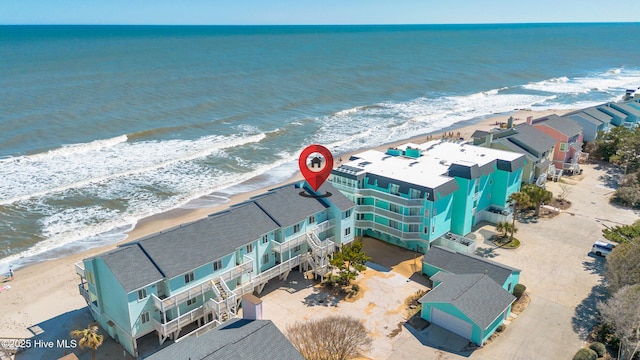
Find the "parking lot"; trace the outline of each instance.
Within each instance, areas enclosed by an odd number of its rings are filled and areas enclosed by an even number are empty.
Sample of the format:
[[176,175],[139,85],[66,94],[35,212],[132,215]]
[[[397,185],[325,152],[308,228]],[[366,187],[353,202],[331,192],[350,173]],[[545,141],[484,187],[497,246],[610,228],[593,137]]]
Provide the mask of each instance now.
[[[517,224],[518,230],[516,235],[521,242],[520,248],[513,250],[498,248],[484,238],[489,236],[494,227],[484,226],[476,231],[478,253],[493,260],[522,270],[520,281],[527,286],[531,302],[521,315],[496,339],[485,346],[472,352],[470,359],[568,359],[583,345],[584,338],[595,321],[595,303],[603,298],[602,274],[604,269],[604,259],[589,253],[594,241],[601,240],[603,227],[631,223],[639,218],[639,213],[611,205],[608,200],[614,191],[611,179],[618,175],[596,165],[585,165],[582,176],[563,178],[570,192],[566,198],[572,202],[572,207],[554,217],[528,220]],[[424,344],[404,327],[397,328],[402,320],[399,310],[406,296],[424,286],[396,273],[369,270],[369,279],[365,281],[365,297],[352,303],[335,302],[319,306],[312,301],[321,295],[313,288],[299,289],[286,296],[283,290],[273,289],[263,297],[266,318],[271,318],[282,331],[293,321],[334,313],[346,313],[362,318],[374,336],[374,347],[368,357],[374,359],[458,359],[467,357]],[[555,194],[559,194],[561,183],[550,182],[546,187]],[[400,329],[391,336],[393,328]],[[271,286],[278,287],[277,281]]]

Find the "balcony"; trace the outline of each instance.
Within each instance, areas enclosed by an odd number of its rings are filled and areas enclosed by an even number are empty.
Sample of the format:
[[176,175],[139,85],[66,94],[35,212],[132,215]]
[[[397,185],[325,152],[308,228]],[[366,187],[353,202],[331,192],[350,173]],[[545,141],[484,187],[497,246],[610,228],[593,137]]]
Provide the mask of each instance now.
[[229,281],[236,278],[241,276],[246,273],[251,273],[254,269],[254,263],[253,259],[244,254],[244,262],[230,270],[227,271],[219,275],[219,277],[226,281]]
[[329,220],[327,220],[321,223],[317,224],[316,228],[311,230],[319,234],[330,229],[331,228],[335,226],[335,220],[333,219]]
[[420,237],[420,231],[403,231],[385,225],[379,224],[369,220],[355,220],[355,226],[362,229],[368,229],[377,230],[386,234],[400,238],[404,240],[410,240],[414,241],[425,240]]
[[278,253],[285,253],[299,245],[306,243],[307,237],[306,233],[292,239],[282,243],[278,242],[274,240],[271,240],[273,250]]
[[88,289],[87,290],[84,286],[84,284],[78,284],[78,287],[80,295],[84,298],[86,303],[89,304],[90,304],[91,300],[90,299],[90,295]]
[[85,278],[86,278],[85,273],[84,264],[81,262],[77,262],[79,263],[75,263],[75,268],[76,272],[80,277]]
[[165,323],[163,323],[154,318],[152,319],[155,330],[162,335],[166,337],[173,333],[174,333],[188,325],[193,322],[204,316],[204,308],[205,307],[201,306],[197,308]]
[[506,208],[507,209],[501,209],[490,207],[492,208],[485,209],[478,212],[476,216],[476,224],[482,221],[486,221],[493,224],[496,224],[500,222],[511,222],[512,218],[512,214],[510,209]]
[[398,196],[382,192],[377,190],[371,189],[357,189],[356,194],[363,196],[371,197],[376,198],[405,206],[422,206],[425,201],[422,199],[408,199]]
[[421,216],[414,216],[406,215],[394,212],[371,205],[360,205],[356,207],[356,213],[368,213],[377,214],[386,217],[386,218],[396,220],[408,224],[422,224],[423,220]]

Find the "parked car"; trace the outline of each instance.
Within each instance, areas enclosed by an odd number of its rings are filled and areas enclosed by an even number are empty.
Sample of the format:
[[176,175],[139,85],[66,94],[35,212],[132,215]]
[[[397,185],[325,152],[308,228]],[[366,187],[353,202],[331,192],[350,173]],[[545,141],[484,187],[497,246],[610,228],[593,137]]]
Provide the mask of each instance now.
[[596,241],[593,246],[591,252],[599,256],[603,256],[606,257],[615,247],[615,245],[608,243],[600,241]]

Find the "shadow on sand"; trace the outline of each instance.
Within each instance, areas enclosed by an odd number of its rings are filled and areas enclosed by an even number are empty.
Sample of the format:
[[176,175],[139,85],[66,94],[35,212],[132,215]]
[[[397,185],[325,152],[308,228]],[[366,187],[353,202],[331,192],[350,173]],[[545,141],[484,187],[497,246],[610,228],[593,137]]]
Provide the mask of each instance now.
[[403,325],[422,345],[434,349],[436,353],[440,353],[438,358],[442,357],[449,353],[464,357],[470,357],[474,350],[479,348],[468,340],[441,327],[430,323],[422,319],[418,313]]

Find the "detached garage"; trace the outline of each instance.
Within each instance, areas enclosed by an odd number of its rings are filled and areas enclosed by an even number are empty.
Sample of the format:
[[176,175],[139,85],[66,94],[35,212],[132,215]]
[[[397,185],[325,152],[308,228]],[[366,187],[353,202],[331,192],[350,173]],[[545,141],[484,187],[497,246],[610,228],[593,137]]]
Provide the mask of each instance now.
[[516,298],[485,274],[453,274],[445,272],[439,272],[431,278],[435,284],[434,288],[419,300],[423,304],[421,316],[428,321],[463,337],[481,346],[504,320],[510,315],[511,306]]

